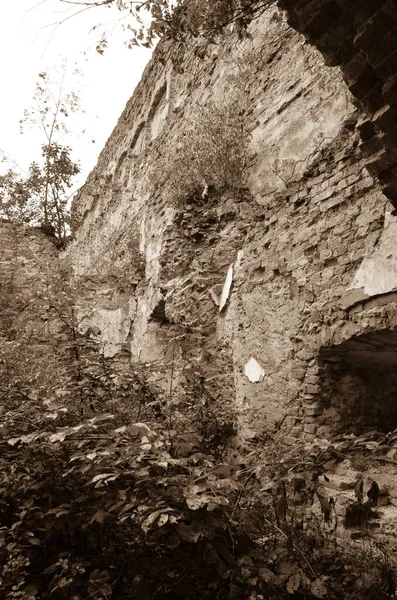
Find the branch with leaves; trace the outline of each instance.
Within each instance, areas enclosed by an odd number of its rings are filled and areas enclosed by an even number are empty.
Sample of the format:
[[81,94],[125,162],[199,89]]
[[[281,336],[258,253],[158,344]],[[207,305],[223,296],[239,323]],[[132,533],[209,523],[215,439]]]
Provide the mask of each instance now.
[[[136,46],[152,47],[157,40],[163,38],[170,38],[184,41],[191,36],[196,37],[202,36],[211,41],[228,29],[232,30],[243,40],[248,34],[248,26],[271,6],[276,6],[276,0],[191,0],[187,2],[183,0],[148,0],[144,1],[120,0],[59,0],[62,3],[81,7],[85,10],[107,6],[118,11],[123,19],[130,19],[125,28],[131,37],[125,42],[128,48]],[[97,51],[102,54],[107,46],[107,37],[104,32],[97,46]]]

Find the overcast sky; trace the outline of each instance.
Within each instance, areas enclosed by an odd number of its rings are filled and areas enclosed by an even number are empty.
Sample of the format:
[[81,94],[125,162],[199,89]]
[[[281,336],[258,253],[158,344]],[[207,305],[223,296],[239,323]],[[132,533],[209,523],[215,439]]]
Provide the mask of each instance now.
[[[21,136],[19,132],[19,121],[22,117],[24,109],[31,104],[38,74],[43,71],[50,73],[53,65],[59,65],[64,57],[71,66],[76,62],[84,74],[80,79],[83,84],[80,96],[86,113],[73,123],[74,133],[64,141],[73,148],[73,158],[80,160],[83,172],[78,183],[82,184],[95,163],[97,157],[140,78],[152,52],[144,49],[127,50],[123,43],[127,36],[121,29],[120,23],[116,24],[118,12],[109,8],[95,8],[69,19],[57,28],[53,24],[65,20],[76,8],[55,0],[0,0],[0,28],[1,84],[0,107],[0,149],[16,161],[21,168],[26,170],[31,161],[36,159],[43,139],[37,131],[27,131]],[[99,36],[98,29],[90,34],[90,28],[99,23],[107,23],[107,29],[113,29],[109,47],[103,56],[96,52],[95,47]],[[71,74],[66,87],[73,88],[78,82]],[[85,128],[85,134],[76,135]]]

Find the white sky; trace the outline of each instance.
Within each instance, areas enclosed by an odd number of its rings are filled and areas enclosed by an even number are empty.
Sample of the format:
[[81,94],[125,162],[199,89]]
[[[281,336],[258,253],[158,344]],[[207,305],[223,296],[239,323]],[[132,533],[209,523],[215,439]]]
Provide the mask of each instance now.
[[[25,131],[21,136],[19,132],[19,121],[22,117],[24,109],[31,105],[38,74],[42,71],[51,72],[51,66],[59,64],[64,57],[72,66],[76,61],[83,72],[83,88],[80,93],[81,103],[86,112],[74,121],[75,132],[61,141],[73,148],[73,158],[80,161],[83,170],[76,183],[81,186],[95,163],[97,158],[141,76],[143,70],[151,55],[149,50],[138,48],[129,51],[122,42],[128,37],[119,24],[114,27],[119,12],[112,8],[93,8],[65,22],[55,29],[52,25],[79,9],[56,0],[0,0],[0,64],[1,82],[0,105],[0,149],[12,158],[25,171],[32,160],[37,160],[41,145],[44,141],[38,130]],[[107,28],[114,29],[109,46],[103,55],[96,52],[95,47],[100,35],[99,31],[89,32],[93,25],[107,23]],[[77,83],[72,76],[66,86],[67,90],[73,89],[73,83]],[[86,134],[77,136],[77,130],[84,130]]]

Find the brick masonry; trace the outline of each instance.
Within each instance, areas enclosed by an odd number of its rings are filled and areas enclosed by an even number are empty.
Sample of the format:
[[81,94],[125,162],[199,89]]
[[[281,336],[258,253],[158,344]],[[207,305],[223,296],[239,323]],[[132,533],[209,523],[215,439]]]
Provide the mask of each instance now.
[[[380,327],[394,327],[394,292],[397,282],[389,256],[397,225],[388,201],[366,168],[367,160],[360,148],[361,113],[353,106],[339,70],[326,68],[320,55],[271,11],[254,25],[253,40],[236,47],[226,43],[223,48],[207,47],[205,59],[198,57],[197,47],[187,51],[167,44],[161,45],[82,191],[74,201],[75,240],[69,252],[77,280],[96,280],[86,298],[81,294],[82,326],[93,325],[108,331],[102,342],[105,352],[112,354],[119,348],[129,348],[134,367],[144,364],[154,389],[163,394],[169,390],[173,371],[173,393],[194,396],[195,374],[203,383],[202,394],[211,402],[231,403],[237,410],[240,434],[253,437],[281,423],[297,435],[303,431],[307,437],[315,437],[324,420],[318,405],[322,390],[318,359],[323,350]],[[161,155],[163,140],[183,136],[185,124],[193,120],[196,103],[221,102],[237,82],[246,87],[247,113],[252,134],[248,194],[237,197],[222,191],[201,204],[177,201],[149,179]],[[227,309],[219,313],[217,303],[229,266],[234,265],[233,283]],[[245,366],[252,357],[263,371],[259,381],[252,381],[245,375]]]
[[[320,53],[286,24],[281,12],[269,11],[252,27],[253,39],[238,45],[227,40],[221,47],[196,42],[188,51],[181,45],[160,44],[86,183],[74,201],[75,239],[60,261],[73,277],[74,303],[80,336],[94,336],[103,355],[138,373],[163,408],[171,396],[178,419],[202,407],[208,408],[223,425],[236,428],[240,439],[265,439],[277,432],[292,439],[321,440],[343,430],[356,433],[372,428],[397,428],[397,419],[392,400],[397,383],[392,373],[395,364],[397,281],[394,244],[397,234],[397,219],[389,200],[393,196],[380,169],[385,144],[392,143],[393,128],[386,126],[391,108],[375,107],[372,117],[364,117],[366,96],[360,86],[367,80],[365,58],[372,48],[369,37],[360,37],[361,51],[348,45],[366,26],[357,22],[353,8],[364,2],[285,2],[291,24],[320,49],[329,64],[341,64],[343,69],[327,67]],[[194,122],[197,104],[222,104],[236,87],[242,86],[246,98],[245,115],[251,134],[246,191],[214,190],[202,198],[175,198],[166,188],[166,180],[152,178],[169,139],[178,147],[189,123]],[[349,502],[353,493],[343,478],[356,479],[360,466],[348,464],[328,484]],[[392,498],[397,497],[390,464],[365,473],[369,479],[381,476]],[[387,509],[380,535],[394,533],[395,512],[392,504]],[[384,24],[388,3],[370,14],[364,23]],[[224,308],[219,305],[228,272],[232,276]],[[389,74],[382,85],[382,95],[392,87]],[[359,108],[352,101],[352,94],[361,96]],[[340,32],[336,47],[332,46],[335,31]]]
[[287,10],[289,15],[288,23],[304,35],[324,56],[327,64],[340,66],[346,84],[363,112],[363,117],[359,127],[362,141],[361,150],[366,158],[367,167],[381,182],[383,192],[397,208],[397,129],[396,125],[397,109],[397,8],[395,0],[337,0],[333,1],[317,0],[280,0],[279,5]]

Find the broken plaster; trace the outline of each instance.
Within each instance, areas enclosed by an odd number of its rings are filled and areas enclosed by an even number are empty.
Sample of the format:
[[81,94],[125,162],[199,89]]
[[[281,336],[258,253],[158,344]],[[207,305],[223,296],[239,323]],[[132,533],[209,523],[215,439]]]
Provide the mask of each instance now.
[[228,270],[225,282],[221,296],[219,304],[219,312],[222,312],[226,304],[229,297],[232,284],[233,280],[233,265],[230,265],[230,266]]
[[255,383],[262,381],[265,375],[265,372],[261,365],[252,357],[251,357],[245,365],[244,371],[246,375],[250,382]]

